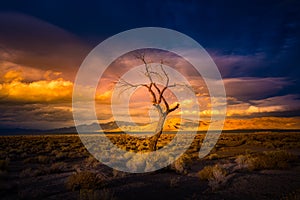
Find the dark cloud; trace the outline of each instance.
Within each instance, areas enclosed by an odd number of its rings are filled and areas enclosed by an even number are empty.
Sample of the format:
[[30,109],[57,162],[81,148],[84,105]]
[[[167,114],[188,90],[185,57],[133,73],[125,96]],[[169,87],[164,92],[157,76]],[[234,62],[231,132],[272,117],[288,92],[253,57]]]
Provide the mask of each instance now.
[[56,26],[44,21],[27,15],[15,13],[0,13],[0,24],[1,28],[0,35],[0,62],[11,62],[17,65],[21,65],[38,69],[65,72],[64,75],[69,79],[73,79],[81,63],[91,48],[74,35]]
[[273,78],[271,77],[267,78],[247,77],[243,77],[241,78],[232,78],[224,79],[225,89],[226,87],[226,92],[228,97],[233,97],[241,101],[248,102],[252,100],[256,100],[263,99],[265,98],[274,96],[282,90],[287,86],[291,85],[291,81],[290,81],[285,78]]
[[74,125],[70,104],[57,104],[53,105],[37,104],[13,105],[4,105],[0,105],[1,112],[0,115],[0,127],[2,126],[24,128],[46,129],[57,128],[66,126],[70,126]]

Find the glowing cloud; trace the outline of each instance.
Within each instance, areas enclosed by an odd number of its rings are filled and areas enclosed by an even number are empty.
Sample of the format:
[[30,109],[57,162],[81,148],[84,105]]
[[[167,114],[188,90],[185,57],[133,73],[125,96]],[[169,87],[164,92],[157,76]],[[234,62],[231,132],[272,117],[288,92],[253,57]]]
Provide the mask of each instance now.
[[73,84],[72,82],[64,80],[63,78],[59,78],[52,80],[43,80],[28,82],[23,81],[22,73],[23,72],[19,71],[12,70],[5,73],[3,77],[1,77],[2,82],[0,85],[0,97],[1,97],[0,101],[5,102],[43,102],[66,101],[70,101],[72,92]]

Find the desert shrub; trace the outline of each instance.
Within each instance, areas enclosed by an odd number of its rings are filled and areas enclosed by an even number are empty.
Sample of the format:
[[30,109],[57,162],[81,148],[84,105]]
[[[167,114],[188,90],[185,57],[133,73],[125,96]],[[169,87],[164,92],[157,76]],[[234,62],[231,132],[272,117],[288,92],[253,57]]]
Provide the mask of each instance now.
[[66,182],[66,188],[70,190],[89,189],[97,189],[102,187],[104,183],[105,179],[105,178],[103,175],[94,173],[89,171],[84,171],[72,175],[69,177],[68,178]]
[[283,169],[289,167],[289,163],[295,160],[296,160],[297,157],[294,155],[286,151],[280,150],[278,151],[272,151],[266,152],[263,154],[257,157],[254,163],[252,163],[252,166],[250,165],[254,170],[257,169]]
[[215,166],[210,165],[209,166],[205,166],[203,169],[198,172],[198,175],[201,180],[208,180],[213,177],[213,171],[216,170],[222,170],[220,166],[218,165],[213,165]]
[[284,150],[278,150],[276,151],[268,151],[258,155],[252,155],[246,154],[248,155],[241,155],[236,158],[236,161],[240,168],[246,168],[251,171],[253,170],[272,169],[284,169],[288,167],[293,160],[294,162],[297,158],[298,157]]
[[198,172],[198,175],[201,180],[207,180],[209,181],[208,184],[212,189],[212,190],[216,190],[227,182],[228,178],[227,176],[228,172],[219,165],[216,165],[212,166],[208,166],[204,167],[201,171]]
[[68,153],[66,152],[57,152],[56,155],[55,155],[57,159],[64,159],[68,157]]
[[213,177],[208,180],[209,182],[209,186],[213,189],[211,190],[215,190],[217,189],[226,183],[227,179],[227,171],[221,168],[214,168],[213,171]]
[[170,179],[170,183],[169,184],[170,188],[174,188],[179,186],[180,178],[181,177],[173,177]]
[[112,170],[112,174],[114,178],[118,177],[122,178],[126,176],[126,173],[125,172],[114,169]]
[[48,156],[40,155],[37,157],[37,161],[42,164],[45,164],[50,162],[50,157]]
[[214,160],[219,158],[219,156],[217,154],[213,153],[214,154],[210,154],[207,158],[210,160]]
[[248,160],[249,160],[251,156],[250,154],[246,154],[244,155],[238,155],[235,160],[235,161],[237,164],[236,170],[237,169],[244,169],[248,167]]
[[271,149],[276,147],[273,142],[264,142],[263,145],[267,148]]
[[184,153],[186,154],[184,154],[172,163],[169,167],[169,169],[173,170],[178,173],[182,174],[186,174],[188,173],[188,169],[189,169],[192,162],[192,157],[188,154]]
[[49,171],[49,173],[56,173],[65,171],[66,167],[67,169],[67,164],[64,162],[56,162],[58,163],[54,163],[50,166]]
[[68,153],[69,158],[80,158],[81,156],[81,154],[77,152],[69,152],[69,155]]
[[31,163],[35,163],[37,161],[36,157],[30,157],[23,160],[24,165],[25,164]]

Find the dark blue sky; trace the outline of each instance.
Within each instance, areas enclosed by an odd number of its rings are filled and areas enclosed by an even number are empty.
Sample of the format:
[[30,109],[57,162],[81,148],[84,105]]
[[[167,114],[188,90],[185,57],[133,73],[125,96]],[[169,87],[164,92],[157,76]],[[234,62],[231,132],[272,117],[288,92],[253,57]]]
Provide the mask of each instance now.
[[[0,2],[0,7],[1,11],[6,11],[22,13],[41,19],[71,32],[79,36],[91,44],[95,45],[104,39],[117,33],[133,28],[149,26],[156,26],[174,29],[184,33],[195,39],[210,52],[217,52],[221,54],[231,55],[253,55],[264,54],[264,59],[260,65],[260,69],[254,71],[246,76],[265,76],[266,70],[270,76],[289,76],[297,78],[299,72],[298,61],[300,38],[300,11],[299,1],[202,1],[125,1],[60,1],[56,0],[50,1],[13,1]],[[237,77],[243,74],[236,74]]]

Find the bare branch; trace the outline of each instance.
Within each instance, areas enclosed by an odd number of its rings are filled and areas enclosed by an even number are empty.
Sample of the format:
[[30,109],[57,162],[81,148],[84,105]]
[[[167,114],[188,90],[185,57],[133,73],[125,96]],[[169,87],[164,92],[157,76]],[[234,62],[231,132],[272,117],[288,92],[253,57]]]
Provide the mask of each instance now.
[[122,78],[119,78],[120,81],[118,83],[118,87],[119,87],[121,91],[120,91],[119,95],[123,94],[124,92],[132,88],[143,87],[141,86],[145,87],[148,85],[144,84],[133,84],[129,82]]
[[140,53],[136,53],[135,56],[135,57],[143,62],[145,66],[146,72],[145,71],[145,76],[148,77],[150,82],[153,83],[153,79],[152,78],[150,69],[149,69],[150,67],[147,62],[145,58],[145,53],[143,52],[138,52]]
[[180,104],[178,102],[173,108],[169,109],[168,113],[170,113],[174,111],[179,108]]
[[129,82],[122,78],[118,79],[120,80],[119,83],[121,86],[121,87],[124,86],[129,86],[135,88],[141,86],[143,86],[143,84],[133,84]]
[[165,87],[168,87],[169,83],[169,77],[165,70],[163,66],[163,62],[161,59],[161,62],[160,67],[162,71],[166,78],[166,82]]
[[146,64],[145,59],[145,52],[139,52],[141,51],[138,52],[134,54],[135,58],[136,58],[143,61],[144,63],[145,64]]
[[149,92],[150,92],[150,93],[152,97],[152,101],[153,105],[156,104],[157,104],[157,99],[155,93],[152,89],[153,82],[152,84],[151,82],[150,86],[146,85],[145,87],[147,87]]
[[[160,95],[161,92],[159,88],[156,84],[157,83],[153,83],[153,84],[159,95]],[[159,103],[160,103],[160,102],[159,101]]]
[[167,113],[169,109],[169,105],[165,98],[162,96],[162,98],[161,98],[163,101],[166,108],[166,113]]

